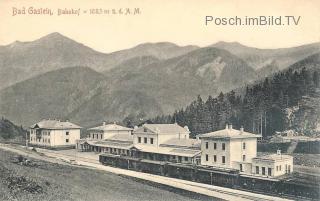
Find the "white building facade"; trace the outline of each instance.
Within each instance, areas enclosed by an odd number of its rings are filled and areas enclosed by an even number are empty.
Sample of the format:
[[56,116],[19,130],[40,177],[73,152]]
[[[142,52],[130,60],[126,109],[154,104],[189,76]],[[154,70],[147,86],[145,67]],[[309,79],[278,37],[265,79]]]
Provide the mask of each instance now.
[[102,140],[106,139],[111,138],[116,135],[132,135],[132,133],[133,129],[121,126],[116,124],[117,123],[110,124],[106,124],[106,122],[103,122],[101,126],[96,127],[88,129],[89,133],[88,135],[88,139],[95,140]]
[[256,157],[252,159],[252,174],[258,176],[275,177],[283,175],[292,173],[293,169],[293,157],[288,155],[282,155],[280,150],[279,149],[277,154],[268,155],[259,157]]
[[192,164],[196,164],[200,163],[200,141],[195,139],[189,139],[190,132],[187,126],[182,127],[175,123],[173,124],[145,124],[138,128],[133,131],[134,137],[134,147],[131,149],[136,157],[148,159],[153,160],[174,162],[181,163]]
[[89,133],[86,139],[77,140],[76,148],[81,151],[87,151],[104,152],[118,154],[123,154],[127,155],[129,150],[132,146],[133,143],[132,128],[129,128],[118,125],[116,123],[108,124],[107,125],[104,121],[101,126],[95,127],[88,129]]
[[80,129],[81,127],[75,124],[68,121],[52,120],[48,119],[50,120],[43,120],[31,126],[30,127],[30,133],[29,144],[34,145],[46,147],[56,147],[75,146],[76,142],[76,140],[80,139]]
[[241,172],[239,173],[259,176],[276,177],[284,174],[288,174],[292,172],[293,164],[293,157],[288,155],[274,154],[257,157],[257,138],[261,138],[261,135],[254,134],[247,132],[246,133],[242,127],[240,130],[233,129],[231,125],[227,125],[225,129],[209,133],[198,135],[201,140],[201,165],[225,169],[236,169]]

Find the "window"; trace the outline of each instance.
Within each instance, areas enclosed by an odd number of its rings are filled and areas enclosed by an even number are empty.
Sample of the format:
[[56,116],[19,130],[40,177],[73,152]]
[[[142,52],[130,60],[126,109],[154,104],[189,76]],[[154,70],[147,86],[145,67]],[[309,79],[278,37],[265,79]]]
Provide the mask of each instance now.
[[279,171],[281,171],[281,165],[279,165]]
[[178,161],[181,162],[182,161],[182,157],[180,156],[178,156]]
[[206,156],[206,161],[208,161],[208,157],[209,158],[207,153]]
[[222,150],[225,150],[225,143],[222,143]]
[[101,140],[103,138],[103,134],[101,134]]
[[148,138],[144,137],[144,143],[147,143],[147,139]]
[[66,143],[70,142],[69,141],[69,139],[66,139]]
[[94,134],[92,134],[92,139],[94,139]]
[[138,143],[141,143],[141,137],[138,137]]
[[246,159],[246,155],[242,155],[244,156],[242,158],[244,162]]
[[241,163],[240,166],[240,171],[243,172],[243,167]]
[[222,163],[225,164],[225,156],[222,156]]
[[214,143],[214,148],[216,151],[217,147],[217,143]]
[[153,138],[150,138],[150,144],[153,144],[154,143]]
[[288,165],[288,173],[291,173],[291,165]]
[[259,166],[256,166],[256,174],[259,174]]
[[218,156],[214,155],[214,162],[217,162],[217,157]]
[[96,138],[99,139],[98,133],[97,135],[96,133]]
[[268,176],[271,176],[272,172],[272,169],[270,168],[268,168]]
[[67,130],[66,135],[69,135],[69,131],[68,132]]
[[206,149],[208,149],[208,145],[209,143],[207,141],[205,147],[206,145]]
[[247,149],[246,148],[246,144],[247,143],[243,142],[243,150]]
[[48,139],[48,143],[50,143],[50,139]]
[[188,161],[188,157],[184,157],[184,160],[187,161]]
[[265,167],[262,167],[262,175],[265,175]]

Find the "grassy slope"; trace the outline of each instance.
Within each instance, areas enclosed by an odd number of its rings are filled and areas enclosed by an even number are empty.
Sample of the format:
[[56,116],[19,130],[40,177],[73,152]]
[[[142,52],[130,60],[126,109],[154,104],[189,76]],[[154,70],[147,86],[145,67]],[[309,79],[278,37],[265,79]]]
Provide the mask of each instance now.
[[[16,155],[12,153],[0,150],[0,200],[31,200],[35,201],[64,200],[88,200],[92,201],[99,200],[160,200],[184,200],[184,201],[201,199],[208,200],[213,200],[206,197],[183,192],[175,193],[169,188],[160,187],[155,184],[147,185],[147,182],[137,181],[106,172],[75,167],[41,161],[32,160],[36,167],[20,165],[12,162],[12,158]],[[28,192],[31,190],[40,189],[37,193]],[[19,180],[18,185],[13,182]],[[10,190],[10,186],[14,187]],[[188,194],[187,196],[182,194]]]

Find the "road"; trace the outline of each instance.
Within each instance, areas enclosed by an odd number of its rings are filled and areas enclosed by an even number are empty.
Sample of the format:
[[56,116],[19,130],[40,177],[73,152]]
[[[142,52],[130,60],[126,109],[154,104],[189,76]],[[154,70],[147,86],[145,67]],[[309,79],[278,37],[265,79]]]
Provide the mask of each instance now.
[[76,160],[77,165],[88,168],[102,170],[117,174],[123,175],[136,178],[153,182],[197,193],[218,198],[225,200],[245,200],[243,201],[252,200],[272,201],[275,200],[283,201],[288,199],[279,198],[270,196],[232,189],[215,186],[193,182],[184,180],[156,175],[117,168],[101,165],[98,160],[98,155],[94,153],[85,153],[77,152],[74,150],[56,151],[44,149],[37,149],[39,153],[46,155],[44,156],[33,153],[29,150],[27,150],[23,147],[6,145],[0,144],[0,148],[8,151],[12,151],[22,155],[27,155],[34,158],[47,161],[65,163],[71,160]]

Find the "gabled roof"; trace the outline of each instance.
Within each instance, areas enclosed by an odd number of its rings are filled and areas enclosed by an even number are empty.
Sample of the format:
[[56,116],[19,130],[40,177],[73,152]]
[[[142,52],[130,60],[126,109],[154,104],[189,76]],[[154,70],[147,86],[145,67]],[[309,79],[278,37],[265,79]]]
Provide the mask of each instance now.
[[195,148],[199,148],[200,150],[201,142],[200,140],[192,139],[186,139],[182,138],[182,139],[177,138],[173,138],[166,141],[161,144],[160,145],[160,146],[165,147],[184,147]]
[[[176,124],[144,124],[142,127],[146,128],[151,131],[155,133],[163,134],[163,133],[167,134],[188,133],[189,133],[189,131],[187,127],[186,128],[182,127],[175,123]],[[138,131],[140,128],[137,129],[137,130]]]
[[197,135],[197,137],[202,138],[207,138],[222,139],[226,139],[247,138],[258,138],[262,136],[260,135],[259,135],[243,131],[243,129],[239,130],[233,129],[232,126],[227,126],[225,129],[216,131],[214,132],[203,134]]
[[180,148],[162,147],[149,146],[133,145],[135,146],[131,148],[137,149],[140,151],[150,153],[155,153],[160,154],[177,156],[188,157],[193,157],[200,154],[202,152],[199,150],[190,149],[184,148]]
[[48,119],[50,120],[43,120],[37,123],[30,126],[30,128],[34,128],[51,129],[80,129],[81,127],[75,124],[68,121],[52,120]]
[[100,126],[88,129],[89,130],[93,130],[108,131],[130,131],[134,129],[130,128],[129,128],[118,125],[114,123],[112,124],[104,124]]
[[292,158],[294,157],[289,155],[275,154],[268,154],[270,155],[265,155],[254,157],[253,160],[259,160],[274,161],[290,160],[294,159]]
[[106,139],[104,140],[115,141],[122,141],[133,142],[133,135],[125,134],[117,134],[113,136]]
[[133,147],[133,142],[117,141],[111,141],[107,140],[101,141],[92,141],[88,140],[87,143],[91,145],[102,147],[114,148],[121,149],[131,149],[129,148]]

